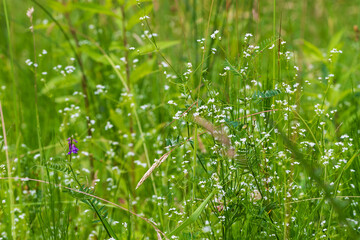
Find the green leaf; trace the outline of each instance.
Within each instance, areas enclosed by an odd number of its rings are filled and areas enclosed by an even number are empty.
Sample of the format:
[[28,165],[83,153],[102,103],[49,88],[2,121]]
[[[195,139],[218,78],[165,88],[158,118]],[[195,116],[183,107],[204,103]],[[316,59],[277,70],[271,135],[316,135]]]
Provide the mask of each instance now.
[[[133,51],[131,55],[132,58],[138,54],[143,55],[154,52],[156,49],[154,45],[155,44],[149,43],[151,44],[144,45],[137,49],[138,51]],[[180,43],[180,41],[159,41],[161,42],[157,42],[157,46],[159,50],[162,50],[176,45]],[[137,52],[139,51],[139,53]]]
[[43,87],[40,93],[41,94],[48,94],[52,91],[54,90],[58,91],[60,89],[67,88],[77,84],[80,82],[80,75],[75,73],[76,74],[72,74],[65,76],[59,75],[50,79],[50,80],[46,82],[45,87]]
[[185,228],[196,221],[199,216],[215,193],[216,191],[217,190],[213,190],[209,195],[202,203],[187,220],[186,220],[179,226],[168,235],[170,239],[172,236],[177,234]]
[[231,62],[227,59],[225,59],[225,66],[229,67],[230,68],[230,72],[231,72],[236,76],[242,76],[242,75],[232,63],[231,65]]
[[245,125],[239,121],[230,121],[229,119],[225,119],[227,125],[239,130]]
[[358,150],[346,164],[344,168],[343,167],[343,171],[347,170],[350,166],[356,157],[359,155],[360,151]]
[[263,40],[257,45],[260,46],[260,51],[262,51],[269,48],[272,44],[276,44],[276,42],[278,39],[278,37],[274,36],[271,37]]
[[71,4],[63,4],[59,2],[55,1],[47,1],[47,5],[51,8],[57,12],[64,13],[65,13],[69,12],[73,10],[73,5]]
[[136,67],[134,71],[131,72],[130,78],[132,83],[135,83],[142,78],[152,73],[153,73],[153,68],[156,58],[153,58],[148,60]]
[[126,28],[127,30],[131,30],[135,25],[141,21],[140,18],[148,14],[152,11],[153,7],[153,5],[152,4],[142,8],[130,17],[131,18],[127,21]]
[[110,43],[109,50],[109,51],[113,52],[114,51],[128,51],[128,48],[124,47],[121,42],[117,41],[113,41]]
[[110,225],[107,221],[101,214],[96,205],[92,204],[91,205],[93,209],[96,213],[99,219],[102,223],[104,227],[111,237],[115,238],[117,240],[118,238],[114,231]]
[[[124,123],[124,117],[126,117],[122,114],[120,114],[116,112],[112,109],[110,109],[110,118],[111,122],[115,125],[117,129],[122,129],[125,124]],[[125,133],[129,133],[129,130],[126,130]]]
[[77,98],[75,96],[69,95],[71,96],[64,96],[56,97],[55,100],[56,103],[63,103],[69,101],[69,100],[73,102],[77,101]]
[[340,44],[341,39],[343,35],[344,31],[339,31],[339,32],[332,36],[332,37],[328,46],[328,53],[330,53],[330,51],[334,48],[338,48],[338,47]]
[[109,64],[106,58],[103,54],[99,53],[99,51],[93,48],[89,45],[82,45],[80,48],[82,52],[86,54],[89,57],[95,61],[101,63],[108,65]]
[[253,95],[252,96],[252,100],[255,101],[260,102],[265,98],[271,98],[276,96],[282,93],[280,89],[273,89],[271,90],[267,90],[264,92],[259,91],[255,91]]
[[[128,0],[126,4],[125,10],[127,11],[130,8],[134,6],[139,2],[140,3],[152,2],[152,0]],[[118,0],[120,5],[124,4],[124,0]]]
[[74,8],[80,9],[85,11],[87,12],[91,12],[97,14],[102,14],[107,15],[118,18],[120,18],[122,17],[118,15],[114,13],[114,12],[102,5],[93,3],[85,2],[87,3],[74,3],[72,4]]
[[329,101],[330,105],[328,106],[324,106],[324,109],[327,110],[331,107],[338,107],[338,104],[345,100],[345,98],[346,98],[359,91],[354,91],[351,89],[342,90],[338,90],[330,89],[328,93],[329,97]]
[[309,42],[305,40],[302,41],[304,41],[303,46],[303,51],[304,53],[310,60],[319,62],[323,62],[324,60],[323,54],[322,53],[316,46]]

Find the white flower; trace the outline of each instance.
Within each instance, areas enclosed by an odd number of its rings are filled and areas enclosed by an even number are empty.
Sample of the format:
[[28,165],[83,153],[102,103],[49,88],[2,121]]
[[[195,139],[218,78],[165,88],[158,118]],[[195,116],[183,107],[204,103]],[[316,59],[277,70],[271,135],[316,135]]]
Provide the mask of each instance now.
[[112,128],[114,126],[108,121],[105,127],[105,130],[108,130]]
[[32,18],[32,15],[34,11],[34,8],[32,7],[28,9],[26,15],[28,16],[26,17]]
[[261,194],[258,190],[254,190],[251,194],[250,192],[251,199],[254,203],[255,202],[261,199],[262,198]]
[[210,232],[211,231],[211,227],[209,226],[204,226],[206,227],[202,227],[204,228],[202,229],[204,233]]
[[213,34],[211,34],[211,38],[214,39],[216,38],[216,34],[219,33],[219,30],[215,30]]

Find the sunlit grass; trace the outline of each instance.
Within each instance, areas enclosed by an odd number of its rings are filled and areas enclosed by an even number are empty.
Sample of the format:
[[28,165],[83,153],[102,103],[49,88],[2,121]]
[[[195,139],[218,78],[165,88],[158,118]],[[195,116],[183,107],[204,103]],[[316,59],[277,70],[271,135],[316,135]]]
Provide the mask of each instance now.
[[358,1],[330,3],[323,1],[107,1],[3,1],[1,12],[2,26],[0,97],[1,128],[0,141],[0,239],[308,239],[355,239],[359,237],[359,154],[360,112],[358,107],[360,94],[359,59]]

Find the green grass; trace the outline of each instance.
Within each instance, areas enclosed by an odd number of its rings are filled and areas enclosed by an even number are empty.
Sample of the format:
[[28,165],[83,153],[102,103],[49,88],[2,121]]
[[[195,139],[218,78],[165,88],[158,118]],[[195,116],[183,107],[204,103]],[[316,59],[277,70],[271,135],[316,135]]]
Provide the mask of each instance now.
[[[1,38],[0,93],[1,132],[0,139],[0,239],[292,239],[358,239],[360,235],[359,215],[360,127],[360,82],[359,1],[211,1],[150,1],[120,0],[83,1],[3,0],[0,9]],[[69,154],[68,137],[80,151]],[[32,6],[35,12],[26,14]]]

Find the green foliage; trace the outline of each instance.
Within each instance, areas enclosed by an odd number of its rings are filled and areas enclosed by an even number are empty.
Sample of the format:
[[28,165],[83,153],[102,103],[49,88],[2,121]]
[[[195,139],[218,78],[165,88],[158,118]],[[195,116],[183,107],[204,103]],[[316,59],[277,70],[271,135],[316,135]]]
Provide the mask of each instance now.
[[211,199],[215,193],[215,189],[214,191],[210,193],[210,194],[201,204],[192,214],[192,215],[179,226],[170,233],[169,236],[170,237],[174,235],[176,236],[179,233],[183,230],[188,226],[195,222],[200,215],[203,211],[208,203]]
[[282,93],[280,89],[271,89],[273,90],[259,91],[255,91],[253,95],[252,96],[252,100],[258,103],[264,100],[264,99],[268,99],[276,96]]
[[[312,1],[279,2],[275,1],[217,1],[85,0],[55,1],[33,0],[25,4],[18,0],[3,0],[0,8],[2,41],[0,49],[0,98],[4,119],[0,119],[0,239],[282,239],[359,239],[360,157],[359,61],[360,47],[357,10],[359,1],[336,2]],[[78,153],[69,155],[68,137],[77,140]],[[137,190],[139,179],[146,179]],[[34,11],[28,10],[34,4]]]

